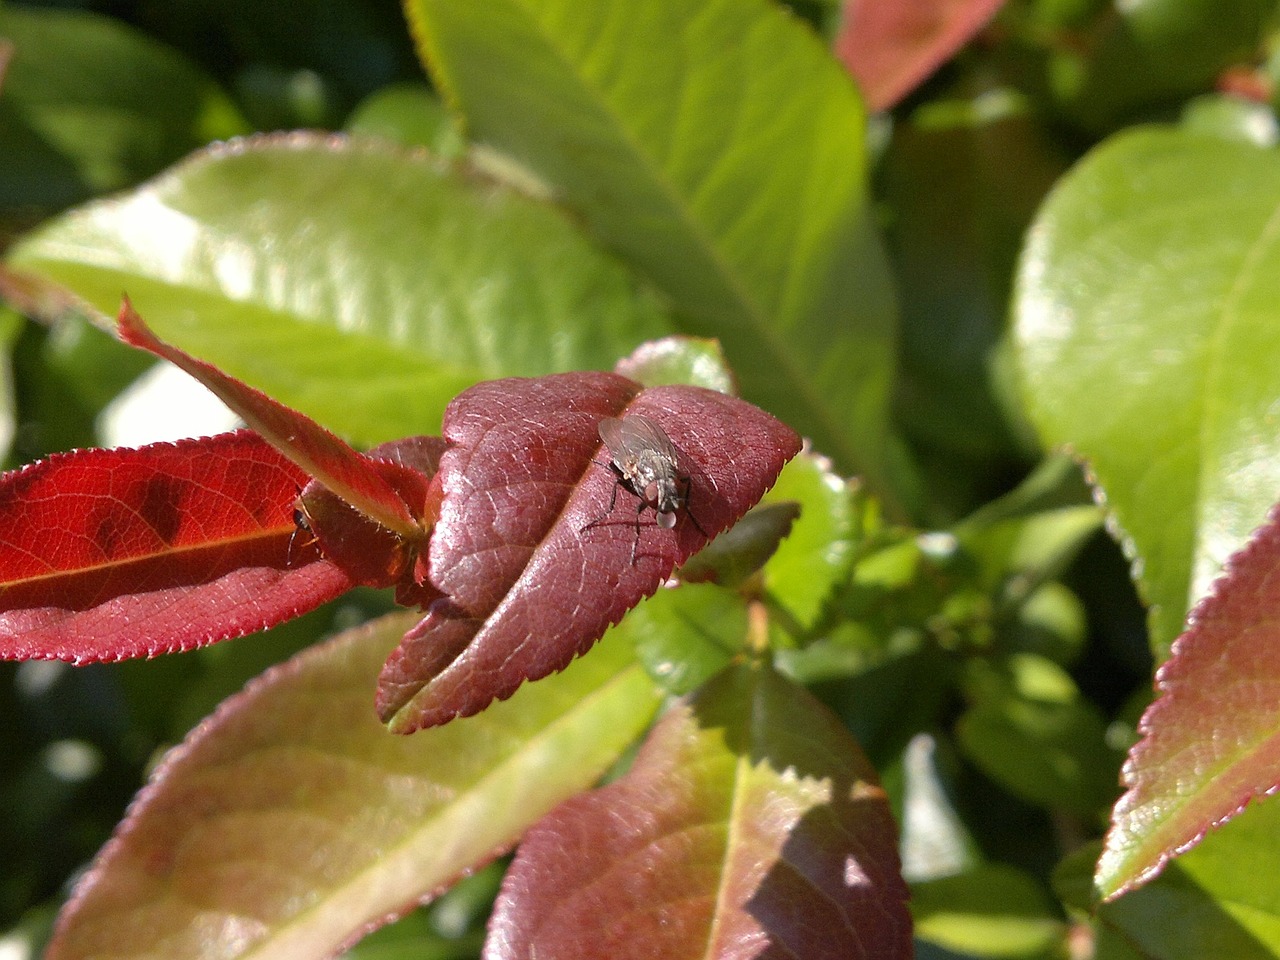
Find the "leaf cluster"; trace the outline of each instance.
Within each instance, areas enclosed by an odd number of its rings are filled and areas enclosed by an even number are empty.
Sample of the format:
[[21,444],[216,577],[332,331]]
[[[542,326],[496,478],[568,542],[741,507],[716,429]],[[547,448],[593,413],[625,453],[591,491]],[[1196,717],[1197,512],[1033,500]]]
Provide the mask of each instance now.
[[[0,406],[0,643],[0,849],[0,913],[10,941],[51,956],[676,957],[1264,958],[1280,955],[1277,786],[1278,343],[1276,5],[1268,0],[937,0],[908,4],[818,0],[311,0],[0,7],[0,335],[8,370]],[[638,414],[662,430],[642,451],[675,485],[662,501],[600,422]],[[195,376],[234,412],[175,398],[175,366]]]

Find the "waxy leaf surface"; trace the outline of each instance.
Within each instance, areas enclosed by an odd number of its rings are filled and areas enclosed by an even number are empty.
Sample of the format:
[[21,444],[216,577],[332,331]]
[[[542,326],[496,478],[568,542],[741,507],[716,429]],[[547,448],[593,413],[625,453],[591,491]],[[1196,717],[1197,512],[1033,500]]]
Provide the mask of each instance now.
[[839,721],[805,691],[765,667],[730,667],[687,702],[678,703],[653,729],[630,771],[614,784],[569,800],[528,833],[506,878],[491,922],[485,960],[664,957],[673,960],[743,957],[795,957],[807,960],[904,960],[913,954],[907,888],[899,873],[896,832],[886,798],[859,747]]
[[351,588],[350,578],[297,535],[291,506],[307,476],[252,432],[238,432],[172,444],[158,444],[136,450],[89,450],[57,455],[0,477],[0,656],[11,659],[58,658],[80,662],[144,656],[185,649],[258,630],[311,609]]
[[391,737],[370,708],[369,691],[381,662],[414,617],[398,613],[309,649],[263,676],[221,707],[165,759],[63,911],[47,960],[142,960],[325,957],[512,846],[530,825],[564,799],[590,786],[649,723],[659,697],[624,642],[604,642],[594,656],[474,718],[410,738]]
[[894,361],[895,297],[867,204],[864,113],[851,81],[804,23],[767,0],[610,0],[593,4],[588,15],[575,0],[409,0],[406,6],[424,60],[442,93],[460,110],[471,136],[509,154],[541,177],[605,244],[652,280],[671,300],[688,333],[719,338],[748,398],[786,419],[890,501],[897,496],[886,454],[889,391]]
[[843,25],[835,43],[835,52],[857,80],[870,109],[885,110],[895,105],[948,59],[1002,7],[1004,0],[915,0],[909,3],[886,3],[863,0],[845,0]]
[[1142,739],[1131,751],[1123,772],[1128,791],[1115,807],[1096,881],[1103,896],[1115,896],[1153,876],[1172,857],[1199,842],[1208,830],[1240,812],[1252,800],[1275,792],[1280,781],[1280,517],[1276,512],[1249,545],[1229,561],[1227,574],[1193,612],[1189,629],[1175,643],[1170,657],[1157,673],[1158,697],[1141,720]]
[[1280,489],[1280,432],[1276,428],[1275,400],[1280,394],[1280,326],[1275,321],[1280,302],[1280,157],[1252,145],[1148,127],[1112,138],[1081,161],[1057,186],[1038,215],[1021,257],[1014,310],[1021,371],[1030,415],[1046,444],[1064,446],[1085,459],[1123,536],[1143,599],[1149,604],[1152,644],[1158,658],[1166,654],[1194,601],[1205,594],[1226,560],[1264,520]]
[[94,202],[44,224],[7,252],[9,267],[68,288],[106,317],[114,316],[123,290],[160,336],[319,421],[362,448],[400,437],[436,432],[448,400],[480,379],[574,369],[606,369],[640,342],[672,331],[659,309],[617,261],[590,245],[558,206],[497,183],[466,162],[451,163],[390,145],[296,132],[213,145],[128,194]]
[[[762,496],[801,444],[792,430],[749,403],[714,391],[689,386],[646,387],[611,373],[578,373],[484,382],[459,395],[445,412],[444,435],[454,446],[441,458],[439,478],[444,498],[429,550],[430,582],[444,594],[389,661],[379,684],[379,712],[397,731],[407,732],[481,710],[493,699],[507,697],[522,683],[564,668],[703,545],[742,516]],[[620,485],[597,431],[601,419],[640,414],[664,429],[679,453],[678,476],[688,478],[688,498],[672,530],[658,528],[652,509],[637,513],[638,497]]]

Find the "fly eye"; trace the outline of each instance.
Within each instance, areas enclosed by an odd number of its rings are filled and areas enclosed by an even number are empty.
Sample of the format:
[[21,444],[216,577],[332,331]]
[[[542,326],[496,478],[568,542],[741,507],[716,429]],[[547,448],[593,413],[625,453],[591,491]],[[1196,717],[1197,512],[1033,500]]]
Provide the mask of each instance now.
[[674,511],[658,511],[656,515],[657,525],[661,528],[666,529],[670,529],[675,526],[677,518]]
[[644,498],[647,503],[654,504],[658,502],[659,494],[659,488],[657,482],[653,481],[648,483],[644,489]]

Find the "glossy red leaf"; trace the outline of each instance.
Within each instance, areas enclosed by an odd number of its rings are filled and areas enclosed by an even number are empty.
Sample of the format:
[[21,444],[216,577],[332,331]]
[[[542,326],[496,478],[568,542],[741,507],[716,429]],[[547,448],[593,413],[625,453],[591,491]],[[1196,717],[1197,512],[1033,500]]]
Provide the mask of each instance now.
[[835,43],[835,52],[858,82],[869,107],[873,110],[885,110],[895,105],[931,74],[990,20],[1002,5],[1003,0],[914,0],[908,3],[884,2],[880,0],[845,0],[843,25]]
[[418,483],[412,472],[386,461],[381,463],[359,453],[335,435],[307,417],[157,338],[126,299],[121,306],[117,321],[120,336],[125,342],[168,360],[204,384],[252,428],[318,482],[366,516],[406,539],[424,539],[425,533],[406,502],[405,487],[414,490]]
[[[481,383],[458,396],[445,412],[444,435],[454,446],[442,457],[439,476],[444,499],[428,553],[431,582],[444,594],[386,663],[377,695],[380,715],[400,733],[478,712],[494,699],[510,696],[521,683],[564,668],[717,533],[731,526],[762,496],[801,444],[793,431],[753,405],[715,391],[686,386],[644,387],[610,373],[572,373],[533,379],[510,379]],[[644,415],[663,429],[678,451],[677,473],[688,481],[688,499],[671,530],[658,527],[652,509],[637,515],[637,496],[620,486],[598,432],[603,418]]]
[[1169,859],[1197,844],[1209,830],[1236,815],[1252,800],[1280,789],[1280,511],[1275,511],[1249,544],[1228,561],[1225,575],[1191,614],[1189,628],[1174,642],[1170,656],[1155,676],[1158,696],[1140,722],[1141,741],[1132,748],[1122,776],[1128,789],[1116,806],[1095,879],[1101,896],[1116,897],[1156,875]]
[[898,960],[912,955],[908,893],[899,871],[896,831],[885,797],[866,758],[842,724],[807,692],[765,667],[731,667],[656,724],[628,774],[605,788],[567,800],[526,835],[497,902],[484,955],[487,960],[663,957],[668,960],[787,956],[809,960]]
[[349,589],[352,580],[298,536],[291,508],[306,475],[256,435],[243,431],[198,440],[159,444],[136,450],[88,450],[55,456],[0,477],[0,656],[11,659],[56,658],[80,662],[121,659],[182,650],[253,632],[305,612]]

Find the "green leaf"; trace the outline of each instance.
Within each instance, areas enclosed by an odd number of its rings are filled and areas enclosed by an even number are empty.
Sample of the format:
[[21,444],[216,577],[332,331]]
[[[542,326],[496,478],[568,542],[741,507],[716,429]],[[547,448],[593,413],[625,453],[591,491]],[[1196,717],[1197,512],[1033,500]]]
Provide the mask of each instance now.
[[850,81],[816,37],[793,17],[763,0],[656,0],[644,4],[607,0],[584,7],[573,0],[413,0],[406,5],[424,58],[443,92],[460,108],[472,135],[527,165],[566,200],[610,249],[618,250],[670,297],[688,332],[720,338],[747,397],[784,418],[847,469],[865,474],[878,495],[897,498],[887,462],[887,403],[893,368],[894,302],[882,253],[872,229],[865,185],[864,114]]
[[152,174],[202,143],[247,132],[247,126],[227,97],[202,72],[176,52],[112,19],[88,13],[10,5],[0,11],[0,35],[13,43],[13,57],[5,76],[0,108],[0,209],[18,206],[61,207],[95,193],[124,187]]
[[837,476],[825,458],[804,451],[785,466],[773,489],[766,496],[765,503],[798,502],[801,508],[800,516],[765,568],[765,582],[773,601],[783,607],[796,624],[805,629],[813,626],[836,585],[848,576],[854,560],[855,535],[858,531],[858,486]]
[[465,153],[465,144],[456,123],[443,103],[424,82],[395,84],[382,88],[364,100],[347,119],[346,130],[354,135],[383,138],[405,146],[423,146],[442,157],[455,158]]
[[683,384],[700,386],[734,395],[738,393],[734,378],[718,340],[683,336],[672,336],[642,344],[637,350],[617,363],[613,371],[628,377],[648,387],[670,384]]
[[[1031,108],[1009,90],[985,91],[973,99],[926,103],[896,128],[883,169],[885,199],[894,212],[887,238],[901,290],[903,371],[898,408],[915,438],[949,452],[942,470],[956,473],[956,454],[972,459],[1026,455],[1030,431],[1016,402],[1006,328],[1012,271],[1025,229],[1044,195],[1066,165],[1035,120]],[[983,462],[975,471],[989,484],[990,467]]]
[[661,313],[618,265],[588,245],[555,208],[483,179],[472,170],[382,145],[295,134],[210,149],[128,195],[75,210],[31,235],[11,252],[11,266],[68,286],[105,314],[114,315],[123,289],[160,336],[366,446],[401,436],[436,432],[444,406],[457,392],[482,378],[607,367],[642,341],[669,329]]
[[1031,591],[1019,605],[1011,622],[1005,625],[1001,637],[1008,650],[1040,655],[1062,666],[1071,666],[1079,660],[1085,648],[1088,637],[1087,615],[1082,602],[1068,587],[1055,581],[1042,584]]
[[227,703],[167,758],[66,909],[49,960],[89,955],[139,958],[186,956],[322,956],[513,845],[528,826],[566,797],[588,787],[649,723],[658,695],[623,643],[606,643],[556,677],[523,687],[515,696],[476,717],[407,738],[389,735],[373,715],[372,692],[382,660],[415,617],[400,613],[311,648],[269,673]]
[[1105,724],[1099,710],[1079,693],[1068,674],[1051,661],[1029,654],[1015,654],[1002,662],[1002,670],[977,659],[970,664],[969,683],[972,706],[958,719],[956,730],[958,742],[968,758],[1015,795],[1050,809],[1065,809],[1087,817],[1098,813],[1115,798],[1120,757],[1107,746]]
[[1275,114],[1269,105],[1233,95],[1214,93],[1195,98],[1186,104],[1180,117],[1180,127],[1188,132],[1238,140],[1259,147],[1274,147],[1280,138],[1280,125]]
[[15,405],[13,367],[11,360],[14,345],[23,329],[23,319],[15,312],[0,304],[0,369],[0,463],[8,457],[17,424]]
[[676,589],[661,590],[631,611],[615,629],[626,634],[655,683],[674,694],[685,694],[699,687],[726,666],[744,647],[747,630],[746,604],[737,594],[712,585],[686,584]]
[[912,910],[918,939],[970,957],[993,958],[1041,957],[1065,938],[1064,924],[1057,917],[1044,892],[1031,878],[1014,868],[998,864],[983,864],[962,873],[912,886]]
[[1280,325],[1274,323],[1280,300],[1280,159],[1252,146],[1161,129],[1143,129],[1117,137],[1090,154],[1058,186],[1038,216],[1021,261],[1015,310],[1021,364],[1031,414],[1046,444],[1067,446],[1086,458],[1123,536],[1140,590],[1150,606],[1151,642],[1158,653],[1166,652],[1193,601],[1204,594],[1225,560],[1262,520],[1280,488],[1280,433],[1275,426],[1274,400],[1280,393]]
[[1102,513],[1092,502],[1091,493],[1077,465],[1068,456],[1056,455],[1047,458],[1008,493],[987,503],[954,526],[953,533],[959,543],[979,557],[986,568],[992,585],[1009,570],[1032,571],[1042,580],[1060,574],[1074,558],[1084,540],[1097,530],[1102,520]]
[[1275,0],[1145,0],[1139,3],[1107,4],[1089,32],[1076,31],[1075,41],[1058,43],[1053,55],[1050,78],[1054,91],[1079,122],[1098,131],[1143,110],[1209,88],[1223,68],[1251,60],[1262,43]]

